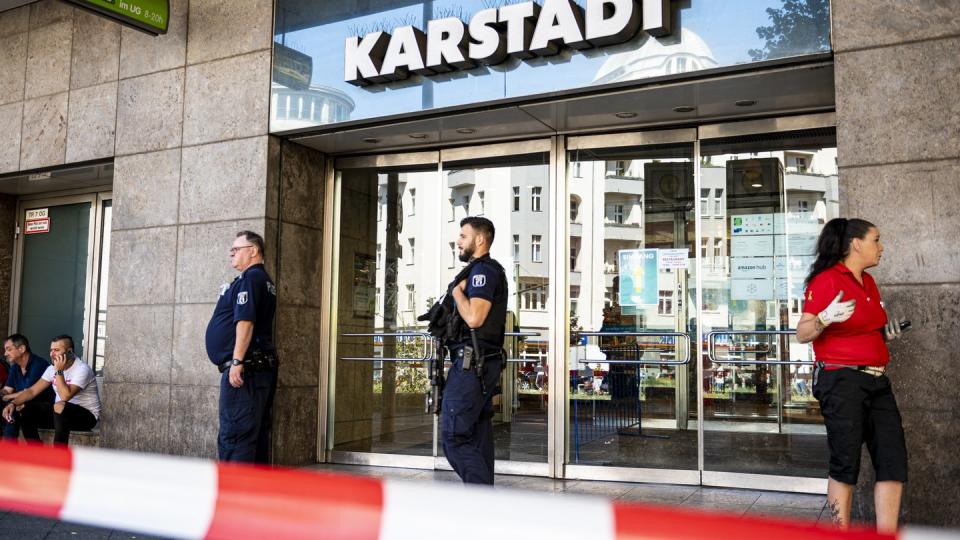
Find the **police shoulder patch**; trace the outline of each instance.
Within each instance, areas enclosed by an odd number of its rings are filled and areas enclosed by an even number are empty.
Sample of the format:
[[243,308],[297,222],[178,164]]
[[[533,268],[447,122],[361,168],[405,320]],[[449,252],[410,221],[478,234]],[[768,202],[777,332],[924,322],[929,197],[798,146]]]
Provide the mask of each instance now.
[[248,300],[248,295],[247,291],[243,291],[239,293],[238,292],[237,300],[237,304],[242,305],[246,304]]
[[483,287],[486,283],[486,278],[485,274],[477,274],[472,277],[472,287]]

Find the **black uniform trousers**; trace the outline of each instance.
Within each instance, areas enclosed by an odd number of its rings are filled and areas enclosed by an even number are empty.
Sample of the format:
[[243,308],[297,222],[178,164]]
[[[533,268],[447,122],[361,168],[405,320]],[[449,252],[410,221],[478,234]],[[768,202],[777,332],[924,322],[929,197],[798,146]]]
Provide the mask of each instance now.
[[277,369],[255,371],[246,366],[243,373],[243,383],[240,388],[234,388],[229,381],[229,369],[223,372],[220,383],[218,453],[219,459],[225,461],[267,464],[269,461],[270,437],[272,425],[272,405],[276,389],[277,379]]
[[450,349],[452,363],[446,378],[442,400],[442,409],[440,421],[442,448],[449,463],[464,483],[493,485],[494,479],[494,449],[492,397],[500,376],[502,359],[499,354],[485,358],[484,373],[484,394],[476,369],[464,371],[462,367],[462,347]]
[[837,481],[852,485],[857,484],[860,467],[861,448],[865,442],[876,473],[876,481],[907,481],[907,454],[901,418],[889,379],[885,375],[877,376],[864,372],[845,368],[830,370],[818,369],[812,391],[819,402],[827,433],[827,440],[830,452],[829,476]]

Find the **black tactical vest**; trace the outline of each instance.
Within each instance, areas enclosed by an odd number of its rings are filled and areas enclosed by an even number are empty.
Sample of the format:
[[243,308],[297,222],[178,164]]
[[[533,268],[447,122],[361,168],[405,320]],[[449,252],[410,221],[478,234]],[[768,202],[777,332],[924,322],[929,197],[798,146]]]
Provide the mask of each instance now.
[[[508,298],[508,287],[507,278],[504,268],[487,254],[471,262],[471,266],[481,266],[488,269],[486,274],[497,281],[494,291],[494,298],[491,309],[484,322],[476,331],[478,341],[483,348],[498,349],[502,348],[504,341],[504,336]],[[471,343],[469,327],[463,324],[458,345],[466,345]],[[456,286],[456,282],[450,285]]]

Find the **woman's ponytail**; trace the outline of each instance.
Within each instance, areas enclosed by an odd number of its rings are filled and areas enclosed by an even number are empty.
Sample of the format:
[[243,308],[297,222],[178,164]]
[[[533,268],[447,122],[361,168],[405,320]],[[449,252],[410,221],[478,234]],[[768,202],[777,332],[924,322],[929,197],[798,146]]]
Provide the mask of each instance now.
[[849,254],[851,242],[855,238],[865,239],[867,233],[874,225],[866,220],[858,219],[834,218],[825,224],[818,239],[816,254],[817,258],[811,266],[810,272],[805,281],[805,287],[819,274],[839,263]]

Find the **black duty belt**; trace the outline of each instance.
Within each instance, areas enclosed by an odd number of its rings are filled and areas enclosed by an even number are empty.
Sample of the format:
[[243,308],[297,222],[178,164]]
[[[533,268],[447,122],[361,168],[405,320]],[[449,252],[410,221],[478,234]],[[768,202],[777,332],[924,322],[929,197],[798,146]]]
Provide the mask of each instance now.
[[[268,371],[277,369],[279,362],[275,351],[266,352],[257,350],[251,352],[251,356],[243,360],[243,365],[251,370],[255,372]],[[218,366],[219,373],[223,373],[231,368],[232,360],[226,360]]]

